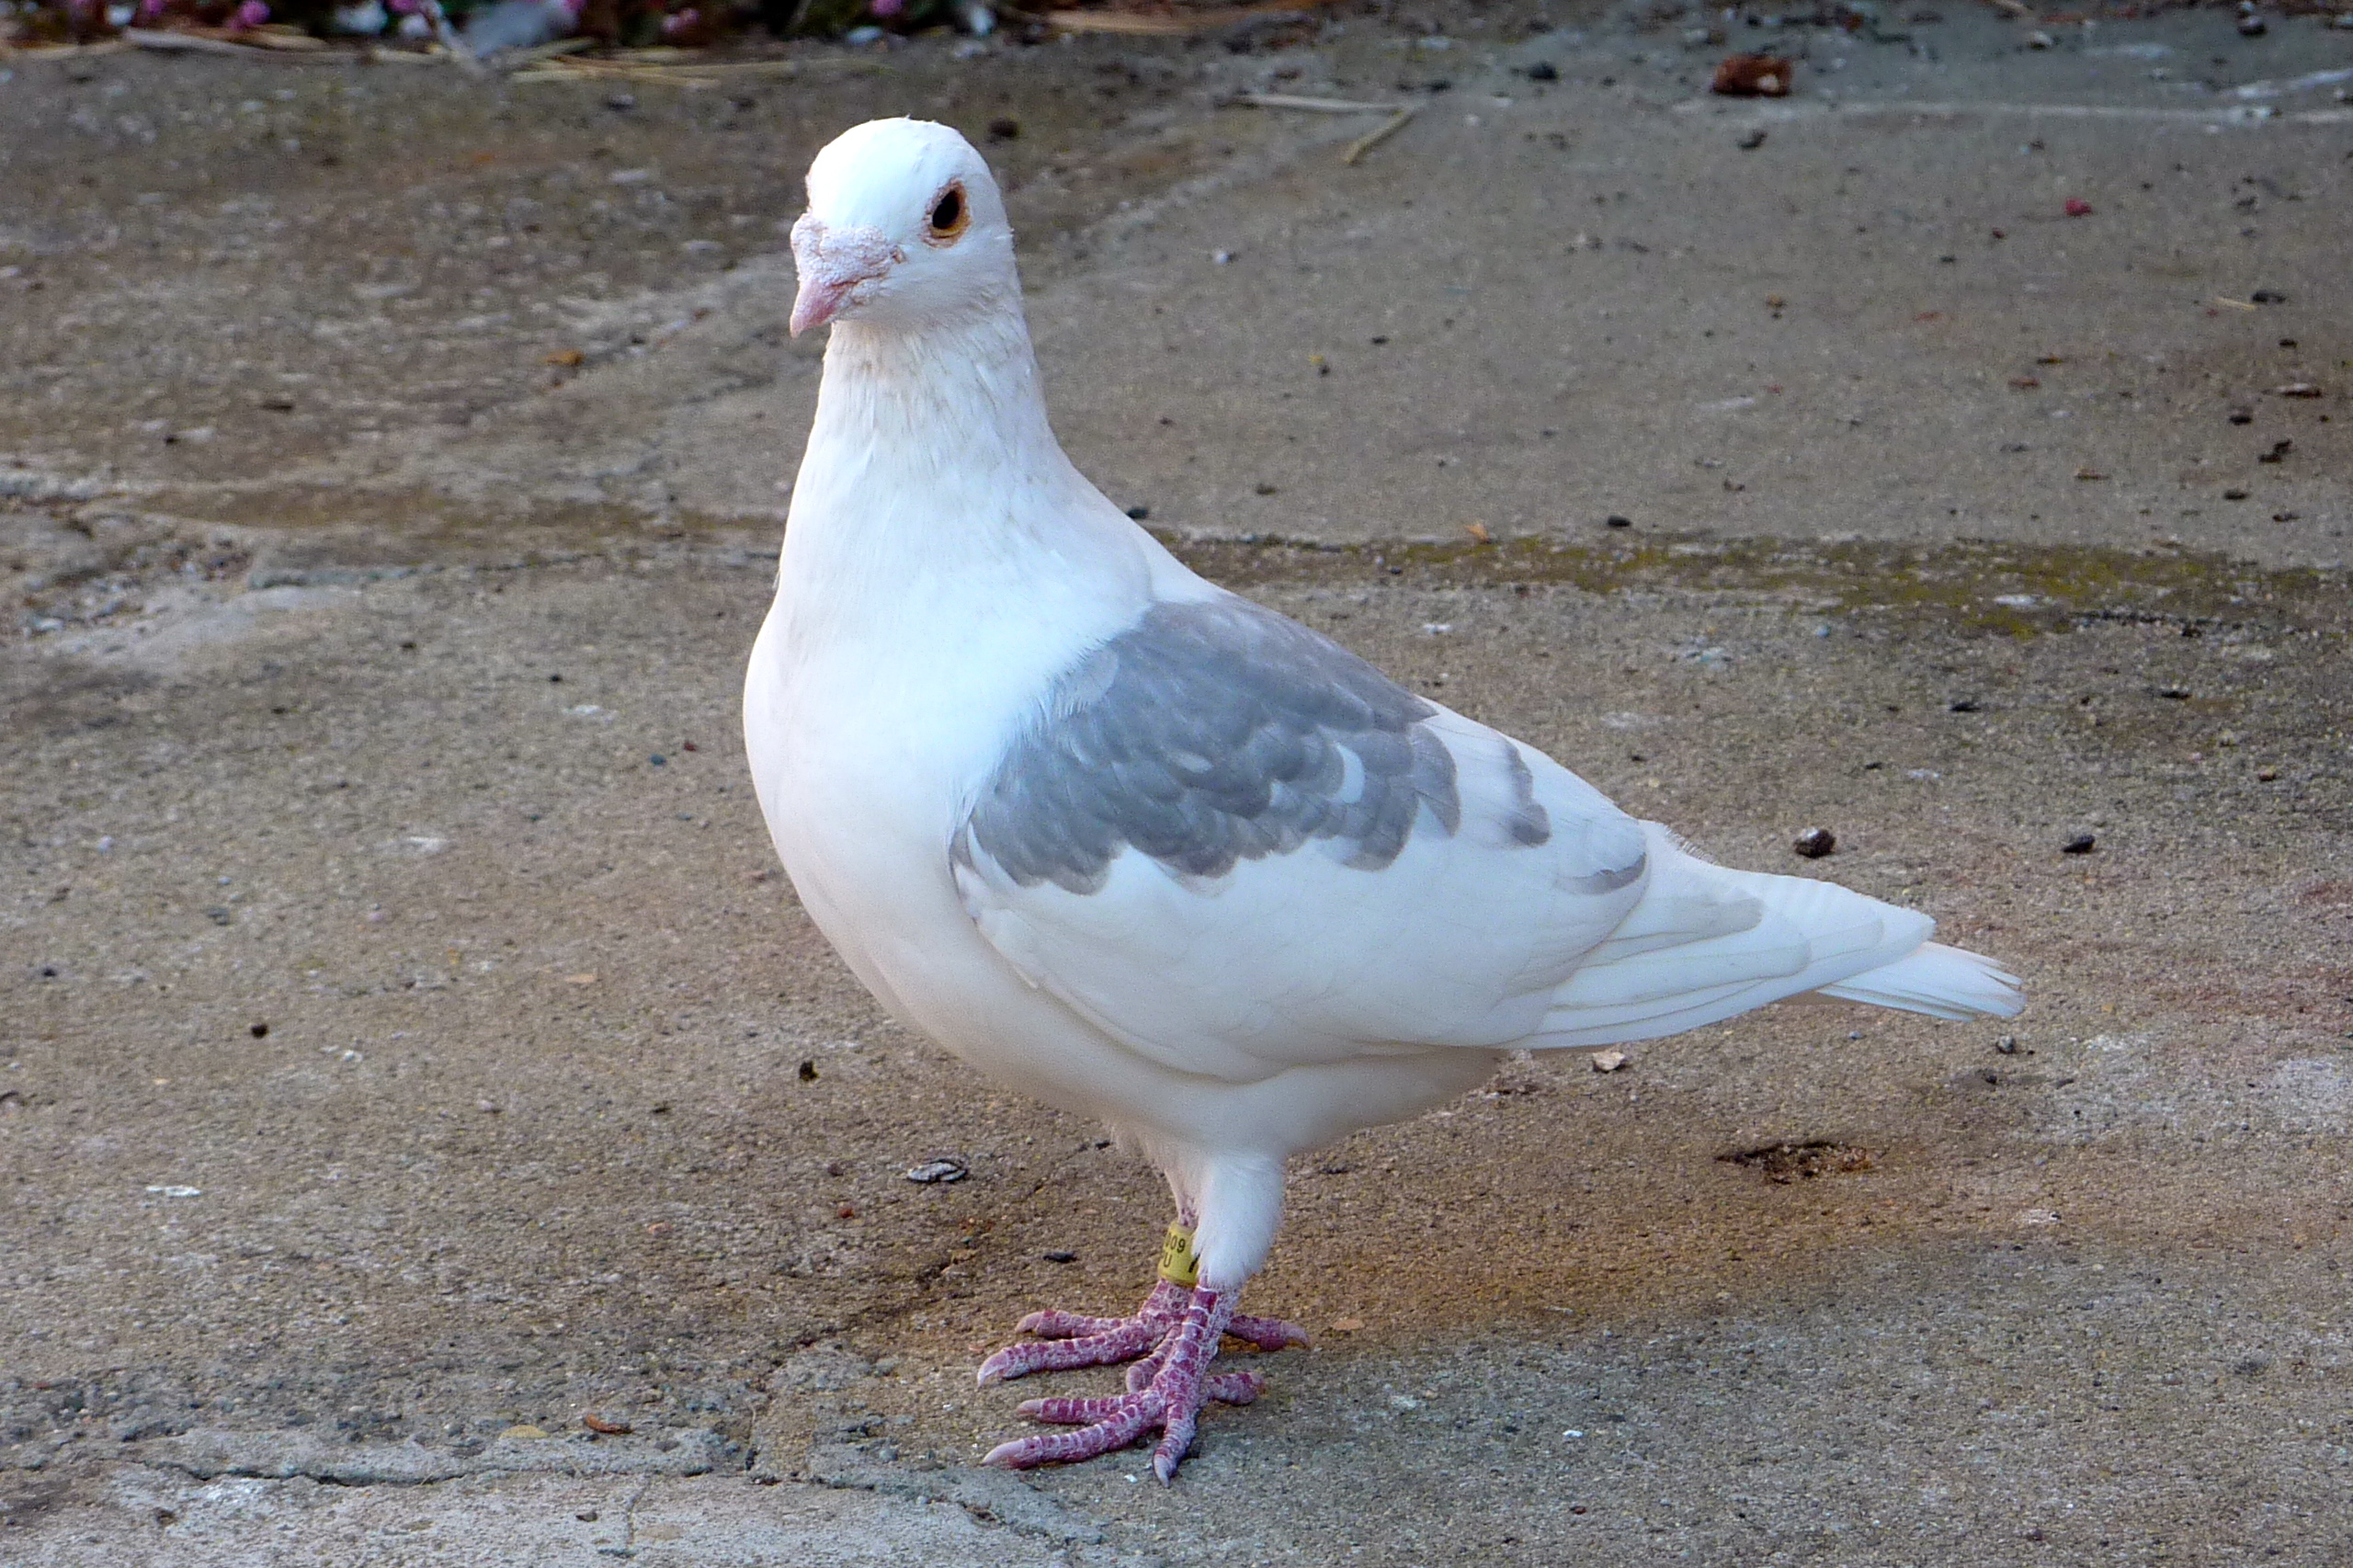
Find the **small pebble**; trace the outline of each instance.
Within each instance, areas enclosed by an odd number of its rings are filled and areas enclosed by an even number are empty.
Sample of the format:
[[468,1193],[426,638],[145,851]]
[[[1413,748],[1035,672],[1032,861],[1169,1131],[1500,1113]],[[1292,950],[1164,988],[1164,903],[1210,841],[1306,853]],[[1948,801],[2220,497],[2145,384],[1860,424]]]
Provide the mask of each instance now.
[[1622,516],[1612,515],[1606,518],[1606,527],[1612,528],[1629,528],[1632,526],[1630,518]]
[[1529,80],[1537,82],[1552,82],[1558,79],[1557,68],[1552,62],[1540,61],[1528,67],[1526,73]]
[[1018,138],[1021,132],[1020,121],[1013,118],[1001,116],[991,119],[987,128],[987,135],[994,141],[1009,141]]
[[2003,1036],[1995,1041],[1995,1048],[1997,1052],[2006,1055],[2017,1055],[2019,1051],[2019,1043],[2015,1036]]
[[1135,506],[1126,508],[1126,516],[1131,520],[1142,522],[1149,519],[1151,510],[1150,506]]
[[910,1168],[904,1174],[907,1180],[922,1185],[935,1185],[961,1181],[969,1175],[969,1166],[960,1159],[942,1158],[926,1162]]
[[1825,858],[1833,853],[1836,846],[1836,840],[1831,830],[1820,827],[1812,827],[1799,834],[1792,842],[1792,849],[1799,856],[1812,859]]
[[1743,151],[1755,150],[1762,146],[1768,139],[1768,133],[1764,129],[1756,128],[1745,132],[1737,139],[1736,145]]
[[1043,1260],[1058,1264],[1070,1264],[1077,1261],[1077,1254],[1064,1250],[1051,1250],[1041,1254]]
[[2069,855],[2085,855],[2093,852],[2096,846],[2096,837],[2092,834],[2085,833],[2071,836],[2061,846],[2062,853]]
[[2248,15],[2241,17],[2237,25],[2237,29],[2242,36],[2252,38],[2264,36],[2268,31],[2268,23],[2261,16]]

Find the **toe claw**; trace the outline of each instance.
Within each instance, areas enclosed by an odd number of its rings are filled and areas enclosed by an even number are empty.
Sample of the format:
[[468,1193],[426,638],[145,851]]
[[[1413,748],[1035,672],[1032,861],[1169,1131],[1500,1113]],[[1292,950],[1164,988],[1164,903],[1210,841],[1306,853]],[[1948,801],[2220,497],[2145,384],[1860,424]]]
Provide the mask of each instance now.
[[1188,1421],[1179,1431],[1173,1421],[1170,1430],[1154,1450],[1153,1464],[1154,1475],[1164,1486],[1172,1485],[1179,1467],[1191,1450],[1194,1435],[1193,1424]]

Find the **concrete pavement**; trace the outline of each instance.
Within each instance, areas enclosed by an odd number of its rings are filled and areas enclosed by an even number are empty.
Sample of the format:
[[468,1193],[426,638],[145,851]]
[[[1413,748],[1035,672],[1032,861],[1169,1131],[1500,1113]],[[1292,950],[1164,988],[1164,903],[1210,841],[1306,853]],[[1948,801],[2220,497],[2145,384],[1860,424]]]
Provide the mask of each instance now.
[[[194,61],[7,66],[0,170],[0,480],[21,631],[1,662],[9,882],[1,992],[0,1559],[12,1562],[2339,1562],[2353,1534],[2342,1297],[2353,1079],[2353,681],[2347,670],[2344,105],[2301,76],[2353,62],[2353,39],[2302,17],[2243,41],[2219,14],[2053,31],[2050,51],[1986,18],[1734,32],[1803,45],[1800,96],[1765,107],[1705,99],[1686,25],[1444,12],[1225,50],[1085,42],[736,94],[607,104],[292,67],[245,84]],[[1017,1418],[970,1368],[1033,1304],[1118,1306],[1142,1288],[1165,1199],[1097,1130],[998,1094],[885,1021],[833,960],[774,869],[742,771],[732,714],[813,381],[814,347],[783,342],[790,175],[838,123],[900,107],[1022,125],[1002,140],[1058,421],[1078,460],[1218,577],[1306,619],[1739,864],[1818,872],[1918,905],[2028,976],[2031,1010],[2001,1029],[1794,1007],[1637,1050],[1610,1074],[1578,1055],[1516,1063],[1463,1104],[1300,1163],[1287,1232],[1253,1300],[1314,1330],[1254,1408],[1217,1413],[1174,1492],[1114,1461],[1015,1479],[972,1465]],[[1216,105],[1247,88],[1412,97],[1415,120],[1354,166],[1337,157],[1365,123]],[[30,157],[28,126],[66,126],[74,159]],[[905,1170],[948,1154],[971,1176],[922,1187]],[[1814,864],[1787,844],[1817,824],[1841,846]]]

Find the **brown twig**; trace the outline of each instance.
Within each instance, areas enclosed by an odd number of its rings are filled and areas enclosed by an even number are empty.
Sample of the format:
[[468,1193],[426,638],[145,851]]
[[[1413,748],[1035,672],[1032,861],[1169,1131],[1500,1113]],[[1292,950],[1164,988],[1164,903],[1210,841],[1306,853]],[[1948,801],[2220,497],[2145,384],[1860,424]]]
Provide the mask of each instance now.
[[1415,110],[1409,107],[1398,110],[1392,119],[1349,145],[1341,155],[1343,164],[1353,165],[1374,148],[1402,129],[1414,116]]

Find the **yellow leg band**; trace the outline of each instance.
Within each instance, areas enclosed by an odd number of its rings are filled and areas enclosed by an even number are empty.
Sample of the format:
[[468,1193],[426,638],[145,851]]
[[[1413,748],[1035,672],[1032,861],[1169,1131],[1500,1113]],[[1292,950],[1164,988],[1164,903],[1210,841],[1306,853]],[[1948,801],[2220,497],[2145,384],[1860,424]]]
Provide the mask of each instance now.
[[1199,1260],[1192,1247],[1192,1233],[1180,1223],[1172,1222],[1168,1229],[1158,1268],[1159,1278],[1187,1289],[1198,1288]]

